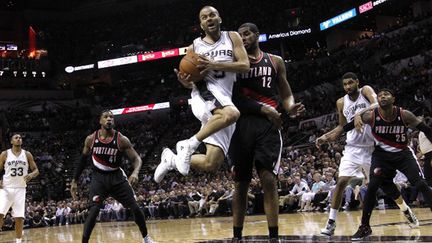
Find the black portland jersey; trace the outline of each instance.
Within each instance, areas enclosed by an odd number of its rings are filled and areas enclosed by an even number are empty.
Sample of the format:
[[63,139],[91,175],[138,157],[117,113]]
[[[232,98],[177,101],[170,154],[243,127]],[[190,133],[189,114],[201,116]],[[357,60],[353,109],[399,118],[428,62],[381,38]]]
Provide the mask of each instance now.
[[92,161],[94,166],[98,169],[106,171],[110,171],[117,170],[120,166],[123,153],[119,149],[119,141],[121,134],[117,131],[114,130],[114,136],[109,140],[101,140],[99,134],[101,130],[97,130],[94,134],[94,139],[92,147]]
[[391,121],[385,120],[379,111],[379,107],[374,109],[374,117],[372,126],[372,133],[374,137],[376,142],[376,146],[386,151],[391,152],[398,152],[406,148],[408,144],[407,132],[408,128],[404,122],[402,112],[402,108],[394,106],[393,110],[396,114],[395,118]]
[[250,61],[250,68],[249,72],[243,73],[238,75],[237,84],[242,94],[262,104],[266,104],[271,106],[277,108],[278,104],[277,91],[277,71],[273,62],[273,61],[268,53],[261,52],[260,56],[256,62]]

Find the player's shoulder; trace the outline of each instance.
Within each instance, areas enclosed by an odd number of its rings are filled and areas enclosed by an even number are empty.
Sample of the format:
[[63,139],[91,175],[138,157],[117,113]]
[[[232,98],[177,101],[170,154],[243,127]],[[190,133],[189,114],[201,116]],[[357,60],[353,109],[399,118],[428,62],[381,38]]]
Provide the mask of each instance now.
[[86,140],[90,140],[94,139],[97,135],[97,131],[98,133],[97,129],[96,131],[90,134],[86,137]]
[[363,95],[369,93],[375,93],[374,89],[370,86],[368,85],[364,85],[363,87],[362,85],[361,91]]
[[24,150],[25,154],[27,158],[32,157],[33,157],[32,153],[26,150]]
[[[227,35],[232,41],[235,40],[241,40],[241,37],[239,33],[235,31],[227,31],[224,33],[227,33]],[[220,32],[223,33],[225,32]]]
[[337,106],[343,106],[344,104],[344,97],[346,96],[343,96],[339,98],[336,102]]
[[87,136],[85,139],[85,144],[89,144],[93,142],[96,138],[98,131],[97,129],[96,131],[88,135]]
[[263,53],[267,54],[272,60],[272,61],[279,62],[283,61],[282,57],[278,55],[273,54],[265,52]]
[[8,150],[3,150],[0,154],[0,156],[7,156]]

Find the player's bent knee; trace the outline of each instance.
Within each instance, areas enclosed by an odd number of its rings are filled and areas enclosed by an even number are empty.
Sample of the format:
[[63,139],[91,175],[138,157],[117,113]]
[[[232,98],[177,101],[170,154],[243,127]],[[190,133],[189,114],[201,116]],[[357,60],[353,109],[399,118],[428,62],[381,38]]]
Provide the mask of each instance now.
[[236,122],[240,116],[240,112],[235,108],[229,107],[224,110],[223,117],[226,124],[231,124]]

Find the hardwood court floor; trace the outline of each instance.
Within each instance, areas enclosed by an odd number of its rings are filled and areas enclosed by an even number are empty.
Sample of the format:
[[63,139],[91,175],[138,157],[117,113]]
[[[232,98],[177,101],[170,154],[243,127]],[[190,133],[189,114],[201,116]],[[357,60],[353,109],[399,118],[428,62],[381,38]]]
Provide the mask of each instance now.
[[[179,242],[183,243],[196,242],[227,242],[232,235],[232,222],[231,217],[218,217],[216,218],[203,218],[168,220],[151,220],[147,222],[149,232],[153,239],[160,243]],[[306,213],[284,214],[280,215],[279,228],[282,242],[334,242],[350,242],[350,236],[357,230],[361,217],[361,210],[351,212],[342,212],[338,214],[337,227],[335,234],[331,239],[319,235],[320,228],[324,226],[327,219],[328,213]],[[399,210],[374,210],[371,223],[373,231],[372,241],[391,241],[406,242],[410,241],[427,242],[432,242],[432,212],[428,209],[413,209],[420,221],[420,228],[412,229],[405,223],[405,219]],[[101,243],[138,243],[142,242],[139,231],[133,222],[112,222],[108,223],[97,223],[90,242]],[[82,225],[68,225],[70,226],[51,227],[25,230],[24,242],[43,243],[72,242],[76,243],[81,242]],[[266,242],[267,228],[265,216],[249,216],[246,220],[244,234],[248,242]],[[0,243],[14,242],[14,231],[0,232]]]

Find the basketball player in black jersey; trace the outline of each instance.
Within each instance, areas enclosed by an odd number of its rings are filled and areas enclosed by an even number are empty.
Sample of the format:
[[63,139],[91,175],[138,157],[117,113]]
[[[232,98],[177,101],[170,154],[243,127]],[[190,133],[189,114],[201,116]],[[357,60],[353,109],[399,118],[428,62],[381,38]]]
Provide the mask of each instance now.
[[[97,130],[86,138],[80,161],[75,171],[74,177],[71,183],[71,192],[72,196],[76,201],[77,186],[77,182],[87,163],[88,157],[91,157],[92,163],[92,177],[90,187],[89,204],[89,212],[84,225],[84,230],[82,240],[83,243],[89,242],[90,236],[96,222],[96,220],[103,202],[110,195],[126,207],[130,208],[134,215],[135,221],[141,232],[143,239],[143,243],[152,243],[153,241],[147,234],[147,230],[144,215],[137,204],[132,186],[138,182],[138,176],[142,163],[141,159],[133,147],[129,139],[114,129],[114,116],[111,111],[107,110],[101,113],[100,118],[101,129]],[[126,154],[129,159],[133,162],[134,170],[128,180],[125,173],[120,167],[123,154]]]
[[[369,112],[363,113],[361,117],[363,122],[370,125],[376,142],[375,150],[372,155],[372,159],[370,171],[370,180],[364,202],[361,224],[357,232],[352,236],[352,240],[361,240],[370,235],[372,230],[369,224],[372,211],[376,203],[376,192],[380,186],[388,196],[394,199],[400,197],[400,192],[394,184],[393,179],[397,170],[405,174],[411,184],[423,193],[425,199],[430,207],[432,207],[432,191],[421,176],[421,172],[417,162],[413,151],[408,146],[407,132],[408,128],[417,129],[423,132],[430,141],[432,141],[432,129],[426,125],[412,113],[399,107],[393,105],[395,100],[393,91],[386,89],[382,89],[378,94],[378,99],[379,107]],[[344,131],[348,131],[354,129],[354,123],[351,122],[344,126]]]
[[304,106],[300,103],[295,103],[286,75],[284,63],[281,57],[262,52],[258,44],[259,31],[256,25],[251,23],[245,23],[239,27],[238,31],[248,54],[250,63],[250,72],[238,74],[233,100],[234,104],[239,108],[241,115],[236,125],[236,129],[232,138],[229,153],[234,165],[234,173],[235,187],[233,199],[233,227],[234,235],[233,242],[241,241],[246,208],[247,194],[254,164],[259,175],[264,194],[264,207],[268,222],[270,242],[278,242],[278,202],[277,181],[282,145],[282,141],[279,129],[281,124],[280,114],[277,110],[280,96],[283,108],[287,112],[296,115],[302,114],[305,110]]

